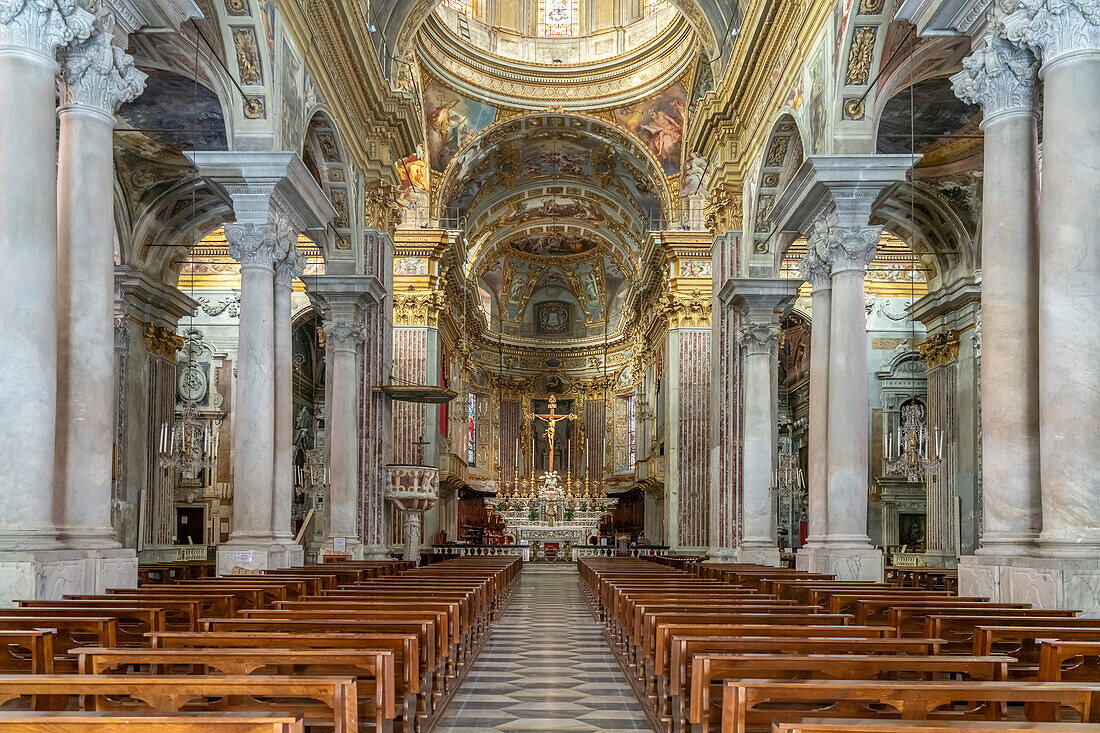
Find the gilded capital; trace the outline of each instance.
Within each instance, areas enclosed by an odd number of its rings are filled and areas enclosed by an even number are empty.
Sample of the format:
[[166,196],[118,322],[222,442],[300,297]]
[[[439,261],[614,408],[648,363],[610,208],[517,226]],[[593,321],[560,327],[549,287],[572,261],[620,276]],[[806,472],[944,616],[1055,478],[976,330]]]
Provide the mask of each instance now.
[[689,293],[673,292],[665,292],[658,299],[656,306],[659,312],[668,318],[668,328],[692,328],[709,327],[711,323],[712,305],[709,294],[704,294],[697,290],[693,290]]
[[402,219],[402,206],[399,200],[399,194],[395,188],[379,181],[366,187],[364,199],[364,228],[387,232],[392,236]]
[[393,305],[393,321],[395,326],[421,326],[438,327],[440,318],[445,306],[445,294],[441,289],[428,292],[400,294],[395,294]]
[[719,186],[711,192],[707,205],[704,211],[704,224],[710,232],[716,236],[723,234],[729,231],[741,231],[743,218],[742,195],[741,189],[723,186]]
[[143,344],[147,353],[174,362],[178,351],[183,347],[184,339],[169,328],[149,323],[139,322],[142,328]]
[[952,329],[930,336],[915,346],[925,360],[928,369],[939,367],[955,361],[958,357],[960,342],[960,331]]

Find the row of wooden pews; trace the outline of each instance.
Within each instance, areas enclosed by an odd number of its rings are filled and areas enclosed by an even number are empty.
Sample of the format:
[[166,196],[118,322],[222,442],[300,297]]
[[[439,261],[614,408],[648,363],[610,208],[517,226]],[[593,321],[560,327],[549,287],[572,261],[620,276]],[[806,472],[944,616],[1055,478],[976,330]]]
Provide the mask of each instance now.
[[656,729],[669,733],[795,731],[1063,731],[1091,729],[1100,719],[1100,619],[1078,618],[1076,612],[1042,610],[918,587],[836,580],[831,576],[752,565],[597,557],[579,560],[579,572],[590,603]]
[[422,568],[406,562],[341,562],[245,575],[158,580],[133,589],[111,589],[104,595],[67,597],[58,601],[17,601],[17,608],[0,609],[0,730],[22,733],[33,731],[197,730],[200,725],[231,732],[327,730],[429,733],[486,640],[491,625],[511,595],[522,565],[518,556],[453,559]]

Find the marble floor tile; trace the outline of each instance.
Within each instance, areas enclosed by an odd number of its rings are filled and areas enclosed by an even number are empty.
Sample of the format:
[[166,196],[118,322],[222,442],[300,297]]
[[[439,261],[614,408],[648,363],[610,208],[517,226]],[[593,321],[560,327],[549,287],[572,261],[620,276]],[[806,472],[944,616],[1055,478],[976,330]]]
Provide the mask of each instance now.
[[650,730],[646,717],[605,642],[601,627],[594,621],[580,592],[578,574],[569,566],[546,568],[526,567],[521,577],[520,585],[501,619],[493,626],[492,635],[435,729],[436,733],[492,733],[623,733]]

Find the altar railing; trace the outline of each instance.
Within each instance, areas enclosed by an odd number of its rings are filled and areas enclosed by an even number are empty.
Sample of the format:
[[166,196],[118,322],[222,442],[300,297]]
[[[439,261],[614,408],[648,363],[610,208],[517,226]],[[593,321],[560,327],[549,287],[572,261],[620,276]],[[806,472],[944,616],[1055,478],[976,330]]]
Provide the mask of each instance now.
[[[615,547],[609,546],[574,546],[572,552],[574,561],[587,557],[613,557],[618,555]],[[668,547],[635,547],[630,549],[630,556],[637,558],[642,557],[651,557],[661,555],[668,552]]]
[[436,545],[431,548],[432,552],[436,554],[456,556],[520,556],[525,562],[530,560],[530,546],[504,545]]

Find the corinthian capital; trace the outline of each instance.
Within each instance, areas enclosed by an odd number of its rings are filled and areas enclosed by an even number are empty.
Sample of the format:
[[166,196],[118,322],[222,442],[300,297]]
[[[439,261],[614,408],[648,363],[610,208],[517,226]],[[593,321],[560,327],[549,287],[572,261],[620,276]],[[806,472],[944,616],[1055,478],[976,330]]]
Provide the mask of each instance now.
[[828,263],[823,260],[818,251],[818,247],[815,242],[816,226],[815,231],[807,240],[807,253],[799,260],[798,267],[800,278],[810,282],[813,290],[828,289],[831,285],[831,269]]
[[243,265],[264,265],[273,267],[275,263],[285,259],[291,248],[296,246],[297,234],[286,222],[278,221],[271,223],[235,223],[226,225],[225,230],[230,255]]
[[326,341],[326,347],[330,347],[336,350],[355,350],[365,339],[365,327],[360,323],[344,321],[336,321],[325,319],[323,325]]
[[833,275],[843,271],[862,270],[873,260],[881,234],[881,226],[866,226],[844,227],[839,225],[835,214],[828,214],[816,222],[807,243],[818,258],[830,268]]
[[778,324],[750,322],[743,325],[738,332],[738,342],[752,353],[770,352],[772,346],[777,343],[780,330]]
[[120,104],[131,101],[141,94],[144,89],[147,75],[136,68],[132,57],[113,43],[112,22],[105,15],[96,23],[101,27],[85,40],[68,46],[60,51],[61,73],[58,80],[60,106],[78,105],[93,107],[112,116]]
[[1009,41],[1036,49],[1044,65],[1048,65],[1062,56],[1081,51],[1100,51],[1100,0],[1021,0],[1010,13],[1006,10],[1002,18],[1004,34]]
[[23,48],[53,58],[58,47],[88,38],[93,30],[95,18],[93,14],[79,6],[75,0],[0,0],[0,47],[13,46]]
[[995,116],[1012,111],[1032,111],[1036,109],[1035,99],[1036,95],[1038,63],[1031,52],[999,37],[992,26],[986,33],[985,44],[976,49],[962,61],[964,70],[951,77],[953,89],[958,98],[970,104],[981,104],[984,114],[983,127]]
[[298,247],[296,240],[291,246],[285,257],[275,263],[275,278],[276,284],[289,287],[294,278],[301,276],[304,272],[307,262],[306,257]]

